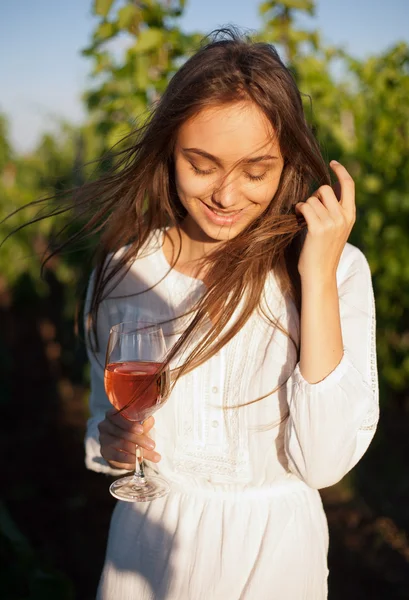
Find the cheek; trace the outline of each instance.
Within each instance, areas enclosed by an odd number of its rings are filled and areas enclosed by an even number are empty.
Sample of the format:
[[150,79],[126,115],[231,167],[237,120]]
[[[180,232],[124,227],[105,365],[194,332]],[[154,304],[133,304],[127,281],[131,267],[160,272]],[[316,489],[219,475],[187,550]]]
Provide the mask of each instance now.
[[176,185],[178,194],[181,200],[187,202],[191,199],[199,197],[203,197],[210,193],[211,188],[208,178],[202,178],[196,175],[188,168],[185,168],[176,170]]
[[257,185],[253,185],[252,189],[248,191],[247,195],[250,200],[262,208],[266,208],[273,198],[278,188],[279,182],[279,177],[271,181],[265,182],[261,182]]

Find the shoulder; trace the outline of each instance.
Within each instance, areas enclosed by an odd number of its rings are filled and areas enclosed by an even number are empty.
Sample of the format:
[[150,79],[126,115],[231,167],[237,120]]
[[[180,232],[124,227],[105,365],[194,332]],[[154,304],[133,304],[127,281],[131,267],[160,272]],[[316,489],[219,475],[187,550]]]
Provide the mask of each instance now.
[[149,235],[145,243],[137,250],[130,245],[123,246],[115,252],[107,255],[105,262],[106,268],[109,270],[114,269],[121,264],[120,274],[126,273],[149,270],[151,266],[157,262],[158,254],[161,248],[162,240],[162,233],[157,230],[153,230]]
[[357,247],[349,243],[347,243],[342,253],[337,270],[337,278],[338,284],[342,284],[347,279],[351,277],[361,276],[366,279],[371,277],[371,271],[367,259],[362,251]]
[[114,265],[120,262],[124,262],[124,267],[132,267],[140,261],[152,258],[154,256],[158,253],[161,247],[163,234],[160,230],[154,230],[150,232],[146,241],[137,251],[132,251],[132,245],[125,245],[115,252],[108,254],[106,260],[107,265]]
[[[137,293],[151,286],[152,282],[151,279],[157,278],[157,271],[161,271],[161,264],[157,257],[161,247],[162,233],[157,230],[153,230],[149,235],[146,241],[138,251],[133,250],[131,245],[124,246],[113,252],[108,253],[104,261],[103,269],[104,277],[109,279],[109,284],[107,284],[107,298],[113,294],[124,293]],[[91,286],[94,284],[96,269],[95,267],[91,274],[90,281]]]

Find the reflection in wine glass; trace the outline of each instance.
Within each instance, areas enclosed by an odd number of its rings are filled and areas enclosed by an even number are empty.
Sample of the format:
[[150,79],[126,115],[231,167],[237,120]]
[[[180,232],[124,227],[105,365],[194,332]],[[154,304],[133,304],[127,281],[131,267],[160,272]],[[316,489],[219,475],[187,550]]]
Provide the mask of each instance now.
[[[166,347],[162,328],[158,325],[143,321],[131,321],[117,324],[111,328],[107,348],[104,381],[106,392],[111,403],[125,419],[141,423],[154,413],[166,400],[169,394],[169,367],[165,366],[166,356]],[[110,486],[110,493],[118,499],[132,502],[137,501],[143,502],[153,500],[168,494],[169,484],[160,476],[145,477],[142,447],[136,446],[136,469],[133,475],[120,478]]]

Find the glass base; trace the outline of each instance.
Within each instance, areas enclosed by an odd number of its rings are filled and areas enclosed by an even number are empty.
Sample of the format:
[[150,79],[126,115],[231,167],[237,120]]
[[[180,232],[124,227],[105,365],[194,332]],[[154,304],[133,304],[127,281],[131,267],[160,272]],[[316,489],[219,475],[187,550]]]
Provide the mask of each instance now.
[[144,484],[140,485],[133,475],[120,478],[113,482],[110,487],[109,490],[112,495],[119,500],[131,502],[148,502],[166,495],[169,493],[170,487],[166,480],[158,476],[150,476],[146,479]]

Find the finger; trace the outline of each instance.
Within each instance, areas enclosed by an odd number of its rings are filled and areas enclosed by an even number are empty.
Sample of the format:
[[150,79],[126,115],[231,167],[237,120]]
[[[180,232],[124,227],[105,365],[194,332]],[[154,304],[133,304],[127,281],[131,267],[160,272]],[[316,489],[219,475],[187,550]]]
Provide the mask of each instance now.
[[[104,454],[101,453],[105,461],[115,468],[123,469],[131,471],[135,470],[136,461],[136,457],[135,455],[132,457],[128,455],[117,450],[112,449],[112,450],[103,452]],[[147,452],[143,451],[143,460],[148,461],[154,463],[158,463],[162,458],[160,454],[155,452]]]
[[295,210],[297,214],[301,214],[304,218],[307,224],[308,230],[311,231],[318,230],[321,226],[321,221],[318,216],[316,212],[312,206],[306,202],[300,202],[295,205]]
[[106,412],[106,418],[112,423],[121,429],[125,431],[131,431],[136,434],[143,434],[144,430],[143,426],[139,423],[135,421],[131,421],[127,419],[120,413],[115,409],[111,409]]
[[306,203],[312,207],[320,221],[324,221],[330,218],[327,208],[323,204],[317,195],[318,191],[313,194],[314,195],[307,199]]
[[108,463],[116,468],[131,470],[135,469],[135,454],[125,452],[115,446],[102,444],[101,447],[101,455],[104,459]]
[[340,192],[339,196],[340,204],[349,214],[354,215],[355,213],[355,185],[353,179],[345,167],[338,162],[334,160],[329,163],[331,167],[338,179]]
[[[105,460],[111,462],[113,461],[119,463],[135,465],[136,453],[136,445],[128,441],[117,438],[108,434],[104,434],[100,439],[101,445],[101,454]],[[158,462],[161,458],[160,454],[151,449],[146,449],[139,445],[137,446],[142,447],[144,459],[154,462]]]
[[144,450],[143,455],[144,460],[147,460],[152,462],[157,463],[161,460],[162,457],[161,456],[158,452],[154,451],[151,450],[147,451]]
[[141,444],[135,444],[126,440],[116,438],[116,437],[106,434],[101,437],[101,448],[107,449],[111,448],[116,451],[135,457],[136,451],[136,447],[143,449],[145,458],[156,456],[154,455],[157,454],[151,446],[147,447]]
[[146,434],[153,428],[155,424],[155,420],[153,416],[151,416],[143,422],[143,432]]
[[[128,463],[120,461],[110,460],[104,457],[107,463],[113,468],[117,469],[121,469],[129,471],[135,471],[135,461],[131,463]],[[147,453],[143,460],[147,460],[151,462],[157,463],[161,460],[161,456],[155,452],[152,457],[149,457]],[[120,455],[119,458],[123,458]]]
[[105,420],[98,425],[98,429],[100,433],[100,440],[104,440],[104,436],[109,436],[115,439],[122,440],[130,443],[134,446],[137,445],[143,448],[148,449],[154,449],[156,444],[149,435],[144,434],[140,435],[135,434],[132,432],[123,430],[118,427],[109,420]]
[[339,202],[334,190],[331,186],[327,185],[323,185],[315,191],[313,195],[316,196],[328,212],[330,216],[336,219],[340,215],[342,215],[342,209]]

